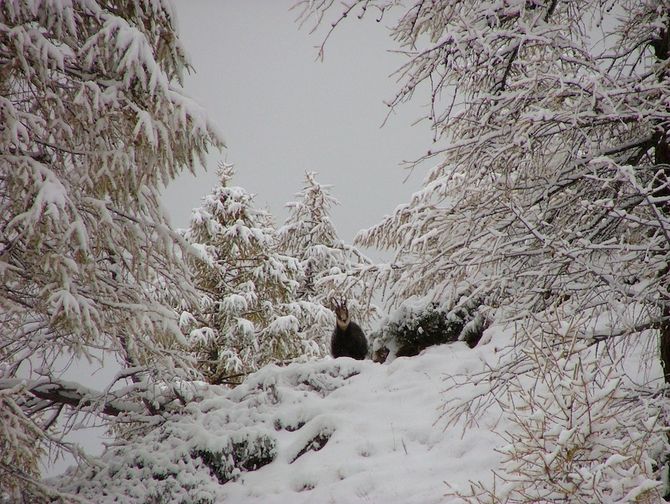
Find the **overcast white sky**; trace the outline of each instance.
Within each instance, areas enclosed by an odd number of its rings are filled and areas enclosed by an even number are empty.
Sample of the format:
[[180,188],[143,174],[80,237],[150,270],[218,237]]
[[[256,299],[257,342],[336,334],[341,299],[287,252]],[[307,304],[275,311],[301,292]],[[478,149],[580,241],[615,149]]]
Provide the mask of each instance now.
[[[350,19],[335,32],[327,44],[325,62],[314,61],[325,31],[309,35],[311,25],[300,29],[295,20],[298,12],[289,10],[295,0],[175,0],[181,38],[197,72],[186,80],[186,92],[201,104],[223,133],[228,147],[222,156],[236,165],[237,175],[233,182],[256,195],[256,205],[268,208],[281,223],[286,215],[284,206],[302,186],[305,170],[318,171],[320,182],[334,185],[332,191],[342,204],[332,216],[341,238],[349,241],[358,230],[371,226],[408,198],[420,183],[424,173],[416,173],[403,185],[407,172],[399,166],[402,161],[417,158],[430,147],[431,133],[426,125],[410,126],[421,114],[419,100],[400,109],[384,127],[380,127],[388,111],[382,100],[392,98],[397,87],[393,73],[403,61],[402,56],[388,52],[395,47],[386,28],[372,18],[362,21]],[[221,156],[215,154],[210,157],[208,172],[200,171],[196,177],[184,175],[167,188],[164,200],[176,227],[187,227],[191,210],[216,182],[216,162]],[[340,14],[336,6],[332,15]]]

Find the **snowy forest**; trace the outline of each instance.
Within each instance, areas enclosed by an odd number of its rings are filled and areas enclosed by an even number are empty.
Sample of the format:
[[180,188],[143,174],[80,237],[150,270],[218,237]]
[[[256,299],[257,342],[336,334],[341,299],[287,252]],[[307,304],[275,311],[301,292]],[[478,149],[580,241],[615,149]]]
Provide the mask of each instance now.
[[[318,169],[306,171],[282,220],[260,206],[250,191],[234,183],[237,167],[226,159],[224,138],[204,108],[186,93],[183,79],[192,70],[171,0],[0,0],[0,503],[126,503],[149,504],[280,503],[656,503],[670,498],[670,0],[296,0],[295,30],[322,30],[320,58],[344,25],[373,18],[401,57],[395,96],[382,96],[390,113],[416,100],[429,104],[421,121],[430,125],[432,148],[412,164],[423,176],[422,185],[376,224],[360,231],[350,243],[339,236],[332,214],[337,205],[337,186],[323,183]],[[160,199],[165,186],[183,172],[195,172],[211,153],[220,153],[215,186],[205,190],[185,229],[173,228]],[[341,303],[367,336],[368,354],[363,360],[331,356],[331,335],[341,327]],[[77,432],[92,424],[105,429],[108,439],[101,455],[91,455],[77,440]],[[102,385],[78,370],[92,363],[118,370]],[[44,467],[66,455],[75,461],[63,475],[47,475]]]

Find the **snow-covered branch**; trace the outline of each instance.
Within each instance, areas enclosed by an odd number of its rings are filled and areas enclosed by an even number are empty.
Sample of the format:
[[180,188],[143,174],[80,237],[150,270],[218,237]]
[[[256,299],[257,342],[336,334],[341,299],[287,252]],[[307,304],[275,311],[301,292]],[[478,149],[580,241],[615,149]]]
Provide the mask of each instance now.
[[[131,3],[78,0],[40,4],[27,0],[9,0],[0,4],[0,186],[0,377],[7,403],[17,406],[10,419],[32,447],[35,461],[43,447],[70,448],[56,440],[62,435],[59,410],[84,411],[89,415],[99,415],[103,424],[110,425],[125,412],[135,414],[146,410],[141,401],[160,404],[161,383],[197,378],[174,312],[165,304],[165,298],[193,299],[196,295],[182,257],[187,246],[170,228],[159,202],[160,189],[184,169],[191,169],[209,148],[223,145],[201,108],[181,93],[181,79],[188,62],[176,33],[172,6],[163,0],[141,0]],[[139,369],[147,381],[121,395],[90,390],[84,384],[52,380],[56,366],[63,372],[75,362],[98,360],[103,353]],[[16,436],[8,435],[3,453],[25,455]],[[28,479],[34,476],[34,464],[16,465]],[[37,501],[33,494],[15,500]],[[15,393],[16,380],[25,380]],[[35,433],[35,426],[49,432]]]
[[77,410],[98,412],[105,415],[114,416],[125,414],[145,414],[146,410],[141,403],[115,398],[115,393],[105,393],[88,388],[77,382],[48,379],[29,380],[14,378],[12,379],[0,379],[0,390],[13,389],[17,387],[19,391],[29,394],[43,402],[39,404],[30,404],[30,409],[40,410],[60,405],[64,405]]
[[[433,124],[436,145],[424,159],[433,158],[437,164],[427,175],[423,188],[376,226],[358,235],[359,244],[392,249],[398,269],[386,270],[385,281],[396,307],[416,295],[448,305],[464,291],[464,301],[482,299],[481,310],[510,334],[500,353],[509,357],[483,374],[478,393],[451,411],[471,419],[496,400],[519,428],[500,474],[507,491],[480,486],[467,502],[532,502],[559,499],[592,502],[660,495],[646,454],[653,451],[657,467],[669,463],[660,444],[667,420],[645,424],[645,414],[656,419],[667,403],[649,406],[638,398],[622,355],[643,352],[647,373],[645,387],[658,390],[670,380],[670,240],[670,111],[667,105],[670,94],[670,10],[664,2],[523,0],[498,2],[442,0],[422,2],[408,2],[390,30],[407,60],[397,74],[401,82],[390,106],[424,95],[430,103],[425,118]],[[591,444],[610,429],[610,421],[625,412],[641,444],[632,449],[624,431],[611,427],[612,443]],[[322,19],[330,3],[300,2],[309,14]],[[345,12],[364,3],[386,7],[397,2],[346,2]],[[623,461],[617,457],[629,449],[643,455]],[[572,384],[573,400],[562,396],[564,384]],[[603,485],[591,485],[581,477],[589,476]],[[592,383],[594,377],[606,391],[602,393]],[[553,401],[560,405],[556,413],[547,406]],[[627,385],[611,391],[611,383]],[[620,487],[607,486],[611,477]],[[580,424],[587,416],[593,424]]]

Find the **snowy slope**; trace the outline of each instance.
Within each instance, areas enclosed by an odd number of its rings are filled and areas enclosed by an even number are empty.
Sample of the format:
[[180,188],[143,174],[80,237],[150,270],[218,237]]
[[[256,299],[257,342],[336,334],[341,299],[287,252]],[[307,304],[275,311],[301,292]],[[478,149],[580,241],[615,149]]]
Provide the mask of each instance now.
[[[278,439],[279,457],[272,463],[254,472],[246,473],[237,481],[226,484],[222,493],[232,502],[293,503],[354,503],[358,502],[419,503],[443,502],[447,488],[444,481],[460,486],[496,463],[498,457],[492,450],[500,440],[486,428],[495,424],[500,412],[492,412],[481,419],[480,428],[463,432],[460,428],[445,429],[439,419],[445,399],[445,372],[462,373],[481,371],[481,352],[470,350],[463,343],[433,348],[417,358],[400,358],[387,365],[341,359],[290,367],[284,370],[267,369],[256,375],[247,386],[275,381],[293,383],[296,375],[306,376],[317,371],[337,372],[339,377],[355,370],[360,373],[338,383],[339,387],[323,397],[307,388],[278,387],[281,399],[275,411],[282,421],[293,425],[305,423],[298,431],[284,431]],[[290,463],[297,453],[319,432],[333,432],[321,451],[307,453]]]
[[[636,346],[614,344],[607,348],[587,345],[567,360],[559,345],[555,358],[545,352],[542,366],[504,356],[511,335],[499,327],[492,327],[474,350],[459,342],[432,347],[415,357],[397,359],[388,364],[332,358],[280,367],[269,364],[234,389],[203,385],[191,390],[192,400],[168,413],[165,422],[137,433],[132,439],[109,447],[93,466],[77,474],[72,470],[60,479],[60,488],[92,502],[133,504],[298,503],[471,504],[483,502],[579,502],[587,504],[642,502],[659,502],[662,485],[657,463],[666,445],[664,412],[653,394],[631,401],[631,393],[649,394],[639,385],[644,374],[636,370],[654,338],[640,338]],[[460,416],[454,424],[446,421],[455,411],[468,414]],[[655,365],[649,378],[657,381],[661,366]],[[630,368],[630,376],[621,372],[624,367]],[[496,486],[493,500],[488,492]]]
[[[147,502],[160,495],[160,502],[309,503],[425,503],[442,502],[449,487],[467,489],[468,480],[486,478],[500,458],[494,450],[502,440],[490,430],[500,418],[500,411],[487,411],[479,418],[477,428],[447,427],[442,415],[444,403],[456,392],[444,392],[450,375],[469,375],[481,371],[485,360],[494,356],[489,347],[469,349],[465,344],[457,343],[429,349],[418,357],[397,359],[388,365],[345,358],[323,360],[284,367],[268,366],[251,376],[235,390],[219,389],[217,394],[189,405],[184,413],[129,446],[110,448],[101,460],[102,466],[79,476],[68,474],[63,487],[95,502]],[[193,453],[224,451],[240,439],[273,439],[273,461],[254,471],[235,471],[225,484],[213,474],[211,461],[209,466]],[[469,394],[469,386],[460,387],[458,394]]]

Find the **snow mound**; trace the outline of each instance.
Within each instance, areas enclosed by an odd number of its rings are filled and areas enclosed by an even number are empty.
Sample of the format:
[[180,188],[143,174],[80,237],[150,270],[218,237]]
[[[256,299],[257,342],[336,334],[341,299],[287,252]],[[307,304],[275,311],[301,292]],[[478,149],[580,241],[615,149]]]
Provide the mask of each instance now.
[[[416,358],[400,358],[387,365],[344,358],[322,360],[283,367],[266,366],[233,390],[212,386],[209,397],[187,406],[179,415],[128,444],[109,448],[101,459],[101,466],[77,475],[72,472],[64,478],[63,488],[97,502],[242,503],[345,503],[372,502],[425,504],[443,502],[447,491],[467,487],[469,480],[489,472],[501,459],[495,450],[502,442],[491,430],[500,417],[500,411],[486,411],[478,420],[478,427],[465,429],[460,425],[447,426],[443,418],[444,404],[456,394],[456,389],[445,390],[445,381],[451,373],[466,376],[480,372],[490,351],[455,343],[429,349]],[[458,387],[458,394],[468,393],[468,387]]]

